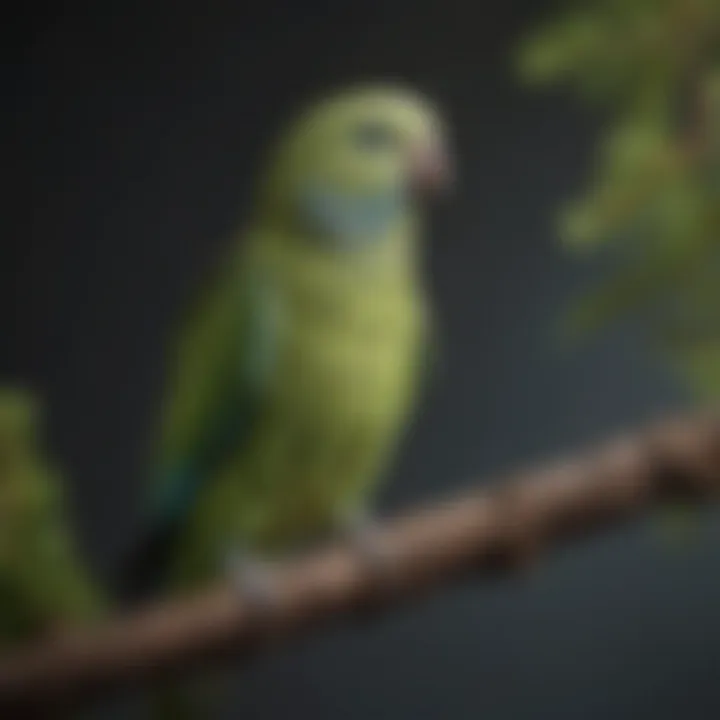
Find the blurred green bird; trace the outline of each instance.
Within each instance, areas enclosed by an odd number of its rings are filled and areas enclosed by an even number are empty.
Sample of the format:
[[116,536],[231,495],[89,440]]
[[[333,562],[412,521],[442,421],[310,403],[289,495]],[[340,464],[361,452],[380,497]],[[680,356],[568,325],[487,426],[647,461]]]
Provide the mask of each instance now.
[[159,585],[179,589],[196,586],[222,573],[248,570],[247,559],[272,557],[332,528],[359,528],[410,418],[434,351],[429,306],[422,279],[420,249],[426,201],[451,179],[445,132],[439,112],[429,100],[408,89],[386,84],[351,88],[323,100],[302,113],[272,149],[249,223],[229,252],[209,291],[188,319],[174,358],[162,411],[161,440],[149,510],[149,530],[126,574],[125,594],[138,596]]
[[104,603],[81,560],[73,539],[60,476],[56,469],[44,456],[38,439],[39,407],[26,392],[13,388],[0,388],[0,647],[43,634],[60,632],[100,617],[104,611]]

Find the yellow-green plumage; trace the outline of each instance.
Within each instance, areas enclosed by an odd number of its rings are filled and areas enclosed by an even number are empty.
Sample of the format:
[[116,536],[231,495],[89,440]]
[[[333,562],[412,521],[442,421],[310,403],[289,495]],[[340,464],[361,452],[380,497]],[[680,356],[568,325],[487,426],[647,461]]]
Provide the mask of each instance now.
[[[387,466],[412,412],[425,363],[428,338],[426,299],[419,273],[418,246],[422,217],[410,185],[414,152],[436,149],[439,131],[434,113],[420,97],[390,88],[362,88],[325,102],[303,117],[278,146],[252,221],[182,335],[164,406],[163,442],[158,463],[162,503],[183,519],[183,533],[172,562],[172,583],[191,585],[217,573],[228,551],[236,545],[263,554],[280,552],[335,524],[342,515],[366,504]],[[384,147],[378,126],[396,134]]]
[[12,388],[0,388],[0,646],[95,620],[104,612],[104,604],[81,560],[70,529],[70,520],[59,473],[43,451],[39,438],[38,406],[26,392]]
[[260,240],[257,255],[271,255],[264,258],[278,286],[282,327],[279,331],[276,370],[250,443],[232,454],[200,501],[184,539],[185,552],[180,557],[195,557],[194,566],[207,569],[235,541],[266,551],[285,547],[328,525],[344,509],[362,502],[382,473],[391,450],[408,417],[417,384],[423,328],[422,302],[401,264],[385,268],[381,257],[368,256],[365,267],[350,267],[333,257],[305,251],[266,253]]

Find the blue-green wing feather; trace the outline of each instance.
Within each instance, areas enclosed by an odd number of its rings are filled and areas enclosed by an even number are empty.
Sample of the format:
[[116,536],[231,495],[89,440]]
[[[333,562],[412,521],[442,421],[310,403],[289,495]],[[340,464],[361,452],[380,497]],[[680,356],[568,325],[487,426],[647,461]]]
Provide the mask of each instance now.
[[174,546],[207,483],[211,483],[224,462],[250,442],[275,371],[279,322],[279,302],[270,280],[258,272],[247,272],[231,263],[191,318],[179,344],[177,364],[164,407],[162,444],[148,505],[143,537],[130,558],[119,591],[129,600],[141,597],[158,583]]
[[[251,436],[262,408],[266,390],[274,373],[277,343],[277,302],[268,279],[257,276],[245,277],[242,286],[231,292],[229,297],[230,307],[222,310],[229,315],[227,326],[217,328],[224,335],[214,339],[205,371],[213,375],[208,392],[185,434],[185,442],[168,452],[160,467],[161,476],[152,507],[156,517],[175,522],[183,519],[193,507],[204,483],[209,482],[229,455],[239,452]],[[194,381],[186,378],[184,382]]]

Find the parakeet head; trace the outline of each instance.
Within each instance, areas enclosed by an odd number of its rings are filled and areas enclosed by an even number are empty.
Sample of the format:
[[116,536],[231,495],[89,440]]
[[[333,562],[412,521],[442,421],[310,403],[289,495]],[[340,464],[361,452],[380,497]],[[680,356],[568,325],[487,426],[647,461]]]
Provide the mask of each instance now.
[[326,98],[302,114],[274,149],[270,173],[262,190],[266,212],[324,239],[332,246],[350,249],[386,235],[391,228],[415,216],[430,196],[446,188],[451,177],[444,130],[438,111],[427,99],[407,89],[384,85],[358,87]]

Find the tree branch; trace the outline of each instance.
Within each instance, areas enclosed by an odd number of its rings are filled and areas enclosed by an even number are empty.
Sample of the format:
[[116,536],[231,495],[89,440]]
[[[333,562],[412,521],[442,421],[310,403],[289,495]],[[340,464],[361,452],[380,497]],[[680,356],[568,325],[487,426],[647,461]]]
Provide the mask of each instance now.
[[119,617],[100,627],[20,649],[0,659],[0,707],[24,712],[86,700],[98,692],[129,683],[152,680],[182,668],[186,669],[225,654],[250,654],[339,614],[383,606],[441,583],[460,572],[481,571],[489,574],[521,568],[549,544],[632,517],[657,502],[682,497],[710,501],[720,488],[720,418],[707,414],[663,422],[633,436],[623,436],[593,451],[512,476],[488,488],[484,487],[452,501],[416,511],[388,522],[379,529],[379,538],[394,565],[390,581],[380,581],[350,549],[339,545],[284,564],[277,571],[278,603],[260,616],[228,587],[220,586],[192,597],[170,599],[126,617]]

